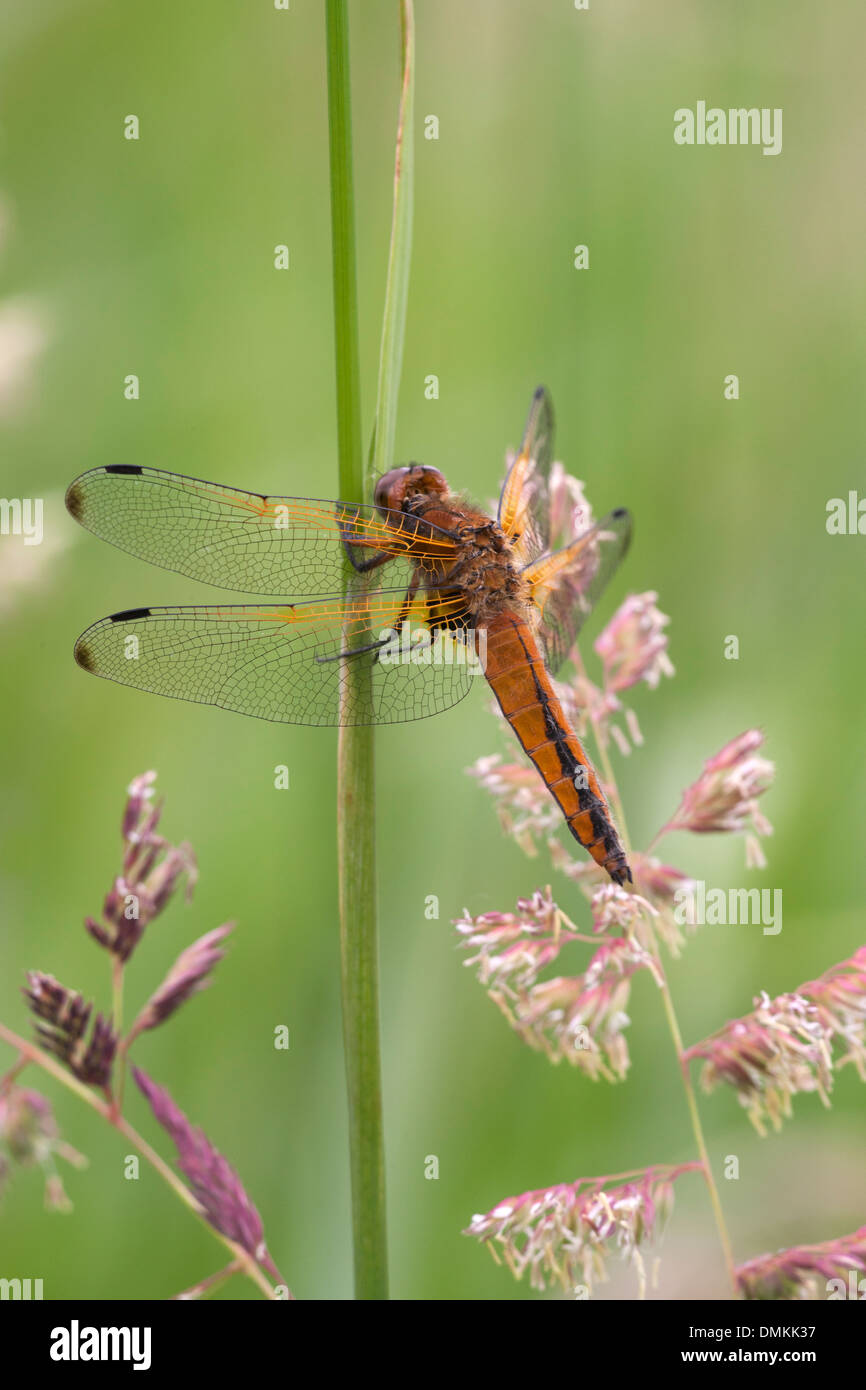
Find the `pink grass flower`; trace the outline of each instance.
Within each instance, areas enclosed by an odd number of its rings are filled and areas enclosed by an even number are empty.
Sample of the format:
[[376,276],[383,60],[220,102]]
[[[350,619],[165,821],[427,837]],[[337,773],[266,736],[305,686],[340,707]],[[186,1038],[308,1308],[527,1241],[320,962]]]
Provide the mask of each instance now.
[[554,550],[564,547],[590,528],[593,523],[593,511],[584,493],[585,484],[568,473],[563,464],[557,461],[551,465],[549,482],[550,548]]
[[[648,901],[654,909],[653,928],[655,936],[663,942],[672,956],[677,959],[686,940],[675,917],[678,900],[676,894],[694,889],[694,880],[674,867],[644,853],[634,853],[630,859],[635,887]],[[697,925],[687,925],[687,934],[694,934]]]
[[671,620],[656,607],[657,593],[652,590],[641,594],[630,595],[622,604],[594,643],[594,648],[603,661],[605,694],[615,695],[644,681],[652,690],[657,687],[662,676],[671,677],[676,673],[668,655],[668,639],[664,630]]
[[[676,893],[693,888],[694,880],[680,871],[646,854],[632,852],[630,859],[636,892],[623,895],[642,905],[640,928],[637,934],[646,945],[660,939],[674,958],[678,957],[686,939],[675,918]],[[574,859],[565,847],[552,838],[548,843],[552,864],[580,887],[585,896],[592,902],[601,890],[614,888],[604,871],[592,861]],[[687,924],[687,933],[693,933],[697,927]],[[627,904],[624,909],[627,914],[630,910]]]
[[45,1205],[47,1210],[69,1212],[72,1208],[55,1167],[55,1158],[59,1156],[77,1168],[86,1167],[88,1159],[62,1140],[50,1101],[38,1091],[12,1085],[0,1095],[0,1192],[14,1167],[26,1168],[39,1165],[45,1176]]
[[[670,620],[655,605],[657,593],[649,591],[627,598],[593,644],[603,663],[603,689],[587,677],[580,659],[576,659],[577,673],[570,682],[554,682],[557,695],[570,720],[581,737],[585,736],[588,726],[592,726],[605,748],[612,740],[625,757],[644,742],[636,714],[621,703],[619,694],[643,681],[651,688],[656,688],[662,675],[672,677],[675,673],[667,652],[668,640],[663,630]],[[622,715],[622,726],[617,720]]]
[[718,754],[706,761],[703,773],[684,793],[680,806],[667,826],[667,830],[688,830],[694,833],[741,832],[752,822],[759,834],[769,835],[773,830],[758,811],[757,800],[771,784],[775,769],[772,763],[756,754],[765,737],[759,730],[750,730],[726,744]]
[[642,901],[611,886],[626,901],[613,900],[605,888],[596,895],[596,933],[609,926],[628,933],[600,943],[582,974],[539,981],[540,971],[555,962],[563,946],[594,939],[577,933],[552,900],[549,889],[518,902],[516,914],[488,913],[474,918],[467,914],[455,924],[465,947],[475,952],[465,964],[477,967],[478,978],[511,1027],[532,1049],[543,1052],[554,1064],[564,1060],[586,1072],[591,1079],[623,1080],[630,1062],[623,1032],[630,1020],[626,1011],[630,990],[630,977],[644,967],[659,981],[657,966],[651,954],[630,932],[643,908]]
[[532,764],[504,763],[498,754],[481,758],[467,770],[493,798],[503,832],[513,837],[523,851],[532,858],[537,854],[537,839],[551,834],[562,822],[561,814]]
[[627,1074],[630,1060],[624,1031],[631,1021],[626,1010],[630,994],[630,978],[640,969],[648,969],[655,977],[657,968],[650,954],[635,939],[623,937],[602,944],[591,958],[585,973],[575,977],[558,977],[535,984],[512,1003],[490,992],[514,1030],[532,1049],[543,1052],[554,1064],[564,1060],[583,1071],[592,1080],[622,1081]]
[[7,1092],[0,1095],[0,1141],[13,1160],[23,1166],[40,1162],[48,1153],[59,1132],[50,1101],[40,1093],[23,1087],[11,1086]]
[[[568,682],[553,681],[554,690],[570,722],[580,738],[585,739],[590,728],[596,731],[604,748],[612,741],[623,756],[628,756],[633,748],[643,745],[643,738],[635,712],[625,707],[614,693],[601,689],[581,670]],[[620,716],[624,719],[624,728],[614,720]]]
[[853,1065],[862,1081],[866,1081],[866,982],[866,944],[857,950],[852,957],[831,967],[816,979],[801,985],[797,993],[811,1000],[818,1010],[824,1026],[831,1032],[834,1043],[841,1052],[834,1062],[836,1069],[849,1063]]
[[[755,999],[755,1011],[731,1022],[684,1053],[684,1062],[700,1058],[704,1063],[700,1079],[706,1092],[724,1082],[732,1086],[758,1132],[765,1135],[767,1121],[778,1131],[783,1120],[792,1114],[791,1102],[794,1094],[816,1092],[828,1106],[834,1068],[852,1062],[861,1078],[866,1081],[866,947],[861,947],[851,959],[831,967],[824,975],[772,1000],[765,994]],[[834,1046],[841,1054],[834,1060]]]
[[636,936],[639,924],[643,918],[657,915],[651,904],[635,892],[628,892],[618,885],[607,880],[593,894],[591,902],[594,931],[596,935],[622,932]]
[[[584,493],[585,483],[568,473],[561,462],[555,460],[551,465],[548,483],[548,501],[547,508],[550,521],[550,538],[549,549],[554,551],[568,545],[593,525],[593,511]],[[516,457],[515,451],[507,450],[505,458],[505,470],[502,482],[507,478]],[[490,499],[489,508],[494,516],[498,509],[498,499]]]
[[[626,931],[653,955],[658,955],[660,940],[676,959],[685,941],[674,917],[672,903],[657,893],[654,902],[652,892],[645,896],[636,892],[628,892],[606,880],[593,893],[591,902],[596,932]],[[636,878],[635,887],[641,886]]]
[[657,906],[662,902],[675,906],[677,893],[684,892],[694,885],[695,880],[674,867],[646,854],[635,852],[630,859],[635,883],[650,897]]
[[866,1224],[851,1234],[818,1244],[793,1247],[757,1257],[739,1266],[736,1271],[738,1284],[743,1297],[748,1300],[771,1300],[776,1301],[862,1299],[866,1284],[859,1276],[866,1274]]
[[541,1292],[551,1285],[571,1293],[581,1286],[590,1294],[595,1284],[607,1280],[607,1261],[613,1253],[630,1262],[637,1272],[641,1298],[647,1286],[640,1247],[660,1237],[673,1206],[675,1180],[685,1172],[700,1170],[701,1165],[693,1162],[674,1167],[653,1166],[623,1180],[615,1177],[584,1178],[574,1182],[531,1191],[501,1201],[489,1212],[475,1216],[464,1233],[485,1243],[498,1264],[504,1261],[518,1281],[528,1269],[531,1287]]
[[757,836],[769,836],[774,829],[758,807],[758,800],[772,783],[775,770],[774,764],[756,753],[765,740],[760,730],[749,730],[731,741],[706,762],[699,778],[685,790],[678,810],[655,839],[674,830],[686,830],[695,833],[746,833],[747,867],[765,867],[765,860]]
[[515,913],[490,912],[473,917],[467,912],[453,924],[462,938],[461,945],[476,952],[463,963],[468,967],[478,966],[477,977],[486,988],[492,986],[515,999],[518,990],[526,990],[536,982],[539,972],[557,958],[562,945],[579,940],[580,936],[562,925],[566,921],[553,900],[548,886],[544,891],[537,890],[531,898],[518,900]]

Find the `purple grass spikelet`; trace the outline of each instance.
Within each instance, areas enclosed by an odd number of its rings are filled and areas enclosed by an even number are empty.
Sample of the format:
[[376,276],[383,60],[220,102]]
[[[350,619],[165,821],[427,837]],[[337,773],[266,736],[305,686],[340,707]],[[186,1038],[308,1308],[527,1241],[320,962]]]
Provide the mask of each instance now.
[[260,1215],[246,1192],[236,1171],[213,1146],[201,1130],[193,1126],[168,1093],[138,1068],[132,1067],[132,1073],[137,1085],[148,1102],[158,1123],[169,1134],[177,1149],[179,1167],[186,1177],[210,1224],[224,1236],[239,1245],[274,1277],[282,1282],[267,1249]]
[[182,952],[161,984],[138,1015],[125,1040],[126,1048],[143,1031],[157,1026],[171,1016],[187,999],[210,984],[210,975],[214,967],[226,954],[219,946],[233,929],[234,923],[226,923],[201,937]]
[[27,974],[29,988],[22,990],[31,1010],[37,1019],[36,1033],[39,1044],[63,1062],[76,1077],[84,1083],[103,1088],[109,1086],[117,1039],[109,1021],[98,1013],[88,1034],[88,1028],[93,1006],[49,975],[34,971]]
[[190,846],[184,842],[176,847],[158,833],[162,806],[153,802],[156,773],[149,771],[134,779],[128,789],[121,827],[124,849],[122,870],[104,899],[102,921],[87,917],[84,925],[93,939],[123,962],[128,961],[149,923],[163,911],[182,880],[186,880],[186,897],[190,897],[197,873],[195,860]]

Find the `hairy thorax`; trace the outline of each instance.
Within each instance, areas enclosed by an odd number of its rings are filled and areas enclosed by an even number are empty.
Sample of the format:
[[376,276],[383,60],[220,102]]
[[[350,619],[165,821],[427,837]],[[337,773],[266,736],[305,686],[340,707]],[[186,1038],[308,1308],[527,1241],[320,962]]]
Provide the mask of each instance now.
[[449,594],[458,591],[465,597],[467,615],[474,626],[486,621],[508,608],[523,605],[530,598],[529,585],[516,567],[512,540],[506,537],[497,522],[484,513],[467,505],[438,501],[417,511],[427,521],[459,537],[461,554],[457,561],[427,580],[427,584]]

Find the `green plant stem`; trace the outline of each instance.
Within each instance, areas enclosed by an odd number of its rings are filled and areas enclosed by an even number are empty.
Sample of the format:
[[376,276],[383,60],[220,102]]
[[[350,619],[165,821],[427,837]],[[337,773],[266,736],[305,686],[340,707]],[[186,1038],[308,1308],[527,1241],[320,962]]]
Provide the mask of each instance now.
[[190,1301],[197,1300],[214,1291],[236,1274],[242,1270],[238,1262],[232,1261],[229,1265],[211,1275],[204,1278],[182,1292],[174,1296],[173,1301]]
[[112,1021],[114,1030],[117,1035],[122,1034],[123,1022],[123,1003],[124,963],[116,956],[112,956]]
[[[735,1262],[718,1189],[713,1174],[695,1094],[687,1064],[683,1059],[683,1042],[673,1001],[659,951],[649,944],[659,968],[660,987],[666,1019],[676,1054],[678,1067],[685,1094],[693,1134],[702,1165],[733,1297],[739,1298]],[[631,849],[624,809],[612,765],[598,721],[590,709],[590,719],[604,780],[614,804],[624,845],[630,855]],[[586,674],[579,652],[575,657],[575,665],[585,680]]]
[[693,1133],[703,1167],[733,1297],[739,1297],[735,1262],[718,1189],[713,1175],[698,1106],[687,1063],[683,1058],[684,1048],[676,1014],[666,977],[662,971],[661,992],[666,1016],[677,1057],[681,1077],[686,1097]]
[[[378,963],[375,872],[374,749],[372,728],[345,723],[342,718],[339,734],[337,832],[343,1029],[347,1083],[355,1293],[357,1299],[388,1298],[383,1129],[378,1003]],[[336,377],[340,496],[343,500],[359,502],[366,500],[361,440],[360,382],[347,0],[327,0],[326,13]],[[371,670],[367,662],[345,661],[341,683],[342,715],[370,707]]]

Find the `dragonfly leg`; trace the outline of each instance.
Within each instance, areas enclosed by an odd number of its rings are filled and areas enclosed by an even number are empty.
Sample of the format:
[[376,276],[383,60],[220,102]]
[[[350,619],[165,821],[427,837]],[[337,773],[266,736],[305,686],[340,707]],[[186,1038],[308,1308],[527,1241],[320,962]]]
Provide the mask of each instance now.
[[395,625],[396,627],[400,627],[405,620],[418,589],[420,581],[420,573],[416,570],[412,575],[399,613]]
[[358,573],[366,573],[387,562],[388,560],[393,559],[393,555],[386,553],[379,554],[362,561],[358,561],[353,557],[349,548],[349,543],[344,540],[344,548],[353,567]]
[[341,525],[339,531],[344,551],[352,566],[359,573],[366,573],[378,567],[393,558],[393,553],[386,551],[375,553],[369,558],[362,560],[357,559],[353,553],[353,547],[358,547],[362,543],[353,539]]
[[[400,631],[405,623],[420,584],[420,573],[417,569],[411,577],[400,609],[393,626],[395,631]],[[387,642],[383,642],[377,645],[386,646]]]
[[324,664],[358,656],[373,651],[377,651],[387,644],[387,639],[382,639],[355,648],[347,649],[328,657],[316,657],[315,659],[318,664]]
[[[336,661],[374,651],[378,651],[389,644],[390,638],[386,637],[358,647],[344,650],[332,656],[326,657],[317,657],[316,661],[321,664]],[[411,578],[394,625],[395,629],[399,630],[403,623],[410,609],[420,583],[420,576],[416,571]],[[363,562],[363,568],[372,568],[376,565],[382,563],[389,556],[378,556],[369,561]]]

